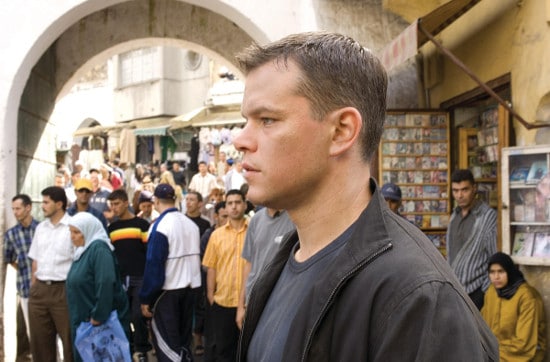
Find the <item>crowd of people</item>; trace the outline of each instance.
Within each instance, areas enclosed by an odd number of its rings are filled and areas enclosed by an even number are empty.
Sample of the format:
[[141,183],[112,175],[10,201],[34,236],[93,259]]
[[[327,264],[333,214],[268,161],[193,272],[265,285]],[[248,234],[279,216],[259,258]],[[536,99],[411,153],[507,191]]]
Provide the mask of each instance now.
[[[28,195],[20,194],[13,198],[11,207],[18,224],[6,232],[4,240],[4,259],[16,268],[18,275],[17,284],[21,321],[18,325],[18,360],[46,361],[61,357],[67,361],[82,360],[74,345],[76,329],[81,322],[88,321],[95,325],[103,324],[115,308],[127,334],[135,360],[171,360],[174,355],[191,357],[205,354],[215,361],[213,334],[207,336],[210,315],[206,291],[206,267],[200,267],[211,234],[216,239],[215,230],[234,218],[233,200],[226,211],[225,179],[215,168],[208,172],[206,162],[199,162],[198,171],[187,184],[183,167],[177,161],[150,168],[138,164],[131,173],[116,161],[88,168],[78,161],[71,173],[61,166],[51,186],[42,191],[42,209],[45,220],[39,223],[32,215],[32,201]],[[227,183],[239,188],[229,191],[242,199],[242,205],[249,206],[240,188],[245,183],[241,168]],[[235,215],[244,220],[254,215],[245,207]],[[221,170],[226,173],[233,171],[233,160],[229,159]],[[63,354],[56,348],[61,339]],[[242,183],[236,182],[238,172]]]
[[243,155],[243,160],[220,159],[221,163],[200,162],[188,185],[179,163],[161,165],[155,170],[136,165],[135,172],[125,173],[117,162],[85,170],[78,163],[72,173],[61,172],[52,186],[42,190],[42,208],[45,220],[39,223],[31,215],[32,204],[28,195],[15,195],[11,206],[18,224],[5,233],[4,259],[18,269],[18,291],[30,338],[33,361],[51,361],[56,359],[56,335],[61,339],[65,361],[79,360],[79,352],[74,348],[75,328],[81,321],[102,325],[111,311],[117,310],[136,360],[183,361],[202,354],[205,361],[440,361],[498,361],[543,360],[546,349],[545,315],[540,295],[529,285],[509,256],[496,251],[496,213],[476,196],[476,183],[469,170],[455,170],[450,181],[455,203],[447,233],[447,261],[424,234],[399,214],[402,192],[396,184],[379,186],[369,171],[383,129],[387,76],[376,56],[352,39],[335,33],[297,33],[265,46],[253,45],[237,57],[247,81],[241,110],[248,123],[232,142]]

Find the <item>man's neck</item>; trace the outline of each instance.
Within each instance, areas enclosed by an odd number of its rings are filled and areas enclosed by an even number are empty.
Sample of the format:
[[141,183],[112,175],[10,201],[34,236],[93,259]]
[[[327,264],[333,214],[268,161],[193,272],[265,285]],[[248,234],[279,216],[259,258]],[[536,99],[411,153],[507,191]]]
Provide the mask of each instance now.
[[[368,164],[364,169],[355,167],[335,174],[331,177],[326,177],[327,182],[308,198],[300,201],[297,207],[289,206],[286,210],[297,229],[300,242],[300,248],[295,256],[298,261],[304,261],[308,259],[333,241],[355,222],[371,200],[372,196],[369,185]],[[356,180],[365,180],[360,183]],[[337,188],[340,192],[334,192]]]
[[195,218],[200,216],[201,215],[200,211],[191,212],[191,214],[188,210],[186,213],[186,217],[187,216],[191,218]]
[[87,204],[81,204],[83,203],[76,202],[76,208],[78,212],[87,211],[89,207],[89,204],[85,203]]
[[170,209],[175,208],[175,204],[174,203],[164,204],[160,203],[162,204],[159,204],[157,212],[162,213],[167,210]]
[[229,222],[232,228],[236,230],[240,230],[244,225],[245,223],[245,219],[244,217],[240,219],[230,219]]
[[20,223],[22,227],[26,228],[30,226],[33,220],[32,215],[29,215],[23,219]]
[[120,217],[119,215],[119,220],[129,220],[134,218],[136,216],[128,210],[126,210]]
[[50,221],[53,225],[57,225],[64,216],[65,215],[65,211],[63,210],[59,210],[53,215],[49,217]]
[[461,216],[464,217],[468,215],[474,207],[476,204],[476,200],[474,200],[466,207],[461,208]]

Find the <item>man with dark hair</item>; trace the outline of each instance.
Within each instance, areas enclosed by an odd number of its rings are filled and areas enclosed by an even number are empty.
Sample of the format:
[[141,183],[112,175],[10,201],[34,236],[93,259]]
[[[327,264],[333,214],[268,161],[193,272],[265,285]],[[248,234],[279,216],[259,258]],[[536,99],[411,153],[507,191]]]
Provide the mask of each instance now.
[[272,260],[262,271],[250,294],[239,346],[238,360],[243,361],[413,361],[475,361],[498,360],[498,349],[496,341],[444,259],[428,238],[406,220],[389,210],[370,171],[383,129],[385,115],[387,80],[383,66],[373,53],[349,37],[334,33],[318,32],[291,35],[268,45],[252,45],[237,57],[246,79],[241,112],[248,123],[232,142],[243,155],[243,164],[249,188],[248,197],[253,203],[287,211],[298,231],[286,237]]
[[241,255],[248,226],[248,222],[244,215],[246,208],[245,196],[239,190],[229,190],[226,194],[226,209],[230,219],[225,225],[218,228],[213,232],[208,243],[202,264],[207,268],[207,299],[210,306],[207,323],[212,328],[213,348],[214,357],[209,355],[209,348],[205,351],[207,360],[224,361],[235,361],[239,332],[236,322],[236,314],[242,282],[241,273],[245,262]]
[[174,178],[175,183],[181,187],[183,191],[184,190],[186,185],[186,181],[184,172],[181,168],[181,166],[179,162],[175,161],[172,164],[172,169],[170,170]]
[[148,352],[152,350],[148,337],[147,319],[141,314],[141,306],[138,295],[142,285],[145,265],[149,224],[145,219],[136,217],[129,209],[129,199],[125,189],[119,189],[112,192],[108,197],[112,211],[117,220],[109,225],[108,231],[120,268],[120,272],[127,293],[131,314],[131,322],[133,326],[131,340],[132,351],[139,362],[146,361]]
[[70,238],[69,222],[70,216],[65,212],[67,201],[64,189],[57,186],[52,186],[42,190],[42,209],[46,219],[38,225],[28,254],[32,261],[32,272],[31,286],[29,294],[29,320],[33,361],[55,361],[57,357],[57,352],[56,334],[62,339],[64,361],[73,361],[71,334],[69,315],[66,297],[65,281],[73,259],[73,245]]
[[446,236],[447,258],[449,263],[475,305],[481,310],[483,305],[485,292],[488,288],[490,283],[486,269],[487,262],[492,255],[497,252],[496,240],[497,236],[497,221],[496,212],[486,203],[476,197],[477,187],[472,172],[467,169],[459,169],[454,171],[451,177],[451,190],[457,206],[452,213]]
[[161,361],[192,360],[192,354],[190,349],[192,329],[192,316],[195,293],[194,288],[201,286],[200,265],[200,246],[199,229],[191,220],[178,211],[175,205],[175,189],[168,184],[159,184],[154,191],[154,204],[160,215],[150,228],[143,284],[139,294],[142,313],[145,317],[152,318],[151,324],[154,344],[157,358]]
[[30,247],[38,222],[32,215],[32,202],[29,196],[25,194],[18,194],[12,198],[12,211],[17,223],[16,225],[6,231],[4,238],[4,262],[12,265],[17,271],[17,284],[18,301],[17,310],[18,316],[21,312],[24,318],[21,324],[18,317],[17,323],[17,356],[16,361],[30,360],[29,329],[28,306],[28,302],[32,268],[32,262],[28,255]]
[[201,211],[203,204],[203,198],[201,194],[196,191],[189,191],[186,196],[185,200],[186,206],[186,211],[185,215],[195,223],[199,228],[200,233],[201,237],[207,229],[211,226],[209,221],[201,216]]
[[93,190],[92,182],[89,180],[84,178],[82,179],[78,179],[74,185],[75,188],[76,200],[67,210],[67,212],[70,216],[74,216],[78,212],[88,212],[97,218],[101,222],[107,232],[107,221],[103,213],[92,207],[91,208],[90,201]]

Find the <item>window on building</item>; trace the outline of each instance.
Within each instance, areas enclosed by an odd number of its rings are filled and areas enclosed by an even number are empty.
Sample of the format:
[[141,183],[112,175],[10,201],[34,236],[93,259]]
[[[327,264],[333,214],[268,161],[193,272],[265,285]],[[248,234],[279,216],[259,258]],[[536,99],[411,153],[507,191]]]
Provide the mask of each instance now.
[[157,71],[160,60],[160,53],[158,47],[152,48],[143,48],[131,51],[120,55],[120,86],[123,87],[148,81],[158,78]]

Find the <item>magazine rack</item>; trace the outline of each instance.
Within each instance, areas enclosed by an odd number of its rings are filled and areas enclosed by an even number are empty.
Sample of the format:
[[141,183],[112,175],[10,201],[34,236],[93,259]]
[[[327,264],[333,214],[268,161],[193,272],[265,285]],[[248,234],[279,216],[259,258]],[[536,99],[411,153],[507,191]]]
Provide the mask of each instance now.
[[397,184],[402,189],[402,205],[400,211],[403,216],[416,225],[427,235],[444,255],[446,247],[445,238],[450,213],[449,196],[449,123],[447,113],[424,111],[404,112],[388,111],[386,116],[385,127],[379,150],[379,178],[381,186],[386,183],[391,182]]
[[550,164],[550,145],[546,146],[512,147],[502,149],[502,184],[503,194],[502,225],[503,251],[511,255],[516,263],[527,265],[550,265],[550,176],[548,172]]

